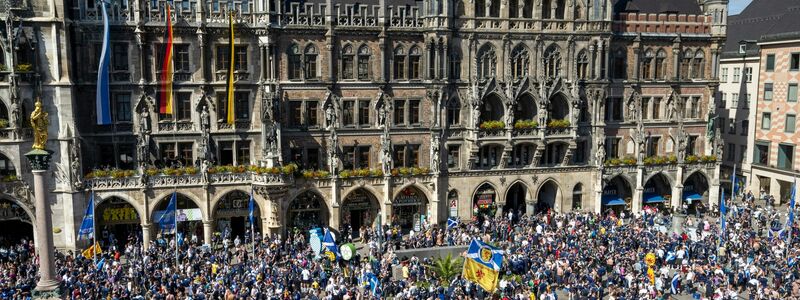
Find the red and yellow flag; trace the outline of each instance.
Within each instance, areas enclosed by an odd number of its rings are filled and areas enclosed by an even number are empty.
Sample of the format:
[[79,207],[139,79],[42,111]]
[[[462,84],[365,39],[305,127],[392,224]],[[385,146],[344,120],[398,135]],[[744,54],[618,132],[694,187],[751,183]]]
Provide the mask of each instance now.
[[235,119],[234,108],[235,110],[234,101],[234,85],[235,77],[234,79],[235,57],[235,47],[234,24],[233,13],[229,14],[229,15],[230,47],[229,52],[230,56],[229,63],[226,88],[227,87],[226,93],[227,97],[227,104],[226,108],[227,112],[226,120],[227,124],[233,124]]
[[160,114],[173,114],[173,33],[171,21],[171,17],[170,4],[165,5],[166,18],[165,47],[160,79],[161,85],[160,89],[159,110]]
[[95,255],[99,254],[102,254],[102,250],[99,244],[100,243],[96,243],[83,251],[82,254],[85,258],[90,259],[92,259]]

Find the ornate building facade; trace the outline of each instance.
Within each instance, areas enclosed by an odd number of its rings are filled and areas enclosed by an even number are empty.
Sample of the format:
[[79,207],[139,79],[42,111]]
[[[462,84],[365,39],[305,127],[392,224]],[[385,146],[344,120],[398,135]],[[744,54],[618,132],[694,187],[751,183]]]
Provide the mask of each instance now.
[[[322,1],[173,1],[173,16],[164,16],[166,1],[122,1],[111,3],[111,103],[114,125],[95,126],[94,100],[102,23],[99,7],[90,1],[66,1],[61,8],[70,24],[59,41],[71,66],[65,80],[52,80],[73,100],[67,104],[50,104],[48,108],[68,118],[57,141],[64,167],[59,166],[53,187],[71,204],[53,221],[66,230],[56,235],[56,246],[75,247],[75,229],[91,191],[97,199],[98,227],[118,235],[141,230],[146,242],[158,232],[154,224],[173,193],[178,192],[178,207],[184,216],[180,227],[210,241],[214,232],[242,233],[246,229],[247,202],[252,192],[257,206],[259,232],[284,233],[286,229],[326,226],[336,229],[394,223],[410,230],[424,222],[441,223],[449,217],[470,219],[492,214],[582,211],[600,213],[623,210],[640,211],[645,205],[678,206],[684,201],[713,205],[718,202],[720,137],[705,125],[714,111],[718,59],[724,42],[727,0],[635,1],[618,0]],[[158,115],[158,83],[166,18],[170,18],[174,26],[175,114]],[[225,83],[231,56],[227,14],[235,14],[235,123],[226,124]]]

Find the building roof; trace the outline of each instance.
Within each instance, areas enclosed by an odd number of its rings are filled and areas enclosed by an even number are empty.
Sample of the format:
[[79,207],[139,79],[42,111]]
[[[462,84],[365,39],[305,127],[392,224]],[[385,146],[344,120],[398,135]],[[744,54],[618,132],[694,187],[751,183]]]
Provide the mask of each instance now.
[[[757,41],[778,40],[797,36],[800,31],[800,3],[796,0],[754,0],[738,15],[728,16],[727,38],[723,52],[723,58],[739,56],[738,52],[739,42],[745,40]],[[748,46],[747,55],[755,54],[758,51],[757,46]]]
[[693,14],[698,15],[703,13],[697,0],[615,0],[614,7],[615,12],[629,12],[652,13],[668,13]]

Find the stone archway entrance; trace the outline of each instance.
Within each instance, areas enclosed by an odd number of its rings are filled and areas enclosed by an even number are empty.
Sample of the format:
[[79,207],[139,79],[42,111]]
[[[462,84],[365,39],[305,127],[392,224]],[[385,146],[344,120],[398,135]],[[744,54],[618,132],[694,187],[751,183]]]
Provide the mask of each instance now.
[[618,216],[621,212],[629,209],[632,198],[632,189],[629,183],[621,176],[615,176],[603,187],[602,204],[602,212],[605,214],[611,212],[615,212]]
[[669,205],[671,196],[671,186],[668,179],[663,174],[659,173],[650,178],[645,184],[643,198],[643,206],[647,206],[659,208],[663,208]]
[[549,211],[554,209],[556,201],[560,194],[558,186],[552,181],[548,181],[541,187],[538,193],[538,199],[536,204],[535,213],[537,214],[542,213],[546,213]]
[[378,221],[379,204],[375,196],[364,188],[359,188],[346,196],[341,207],[341,211],[342,225],[343,229],[351,228],[353,237],[358,237],[360,227],[373,227]]
[[682,205],[687,205],[689,212],[693,212],[697,209],[702,209],[702,207],[708,208],[709,185],[707,177],[703,174],[699,172],[695,172],[685,180],[682,193]]
[[103,246],[114,245],[119,249],[123,249],[128,242],[134,242],[142,239],[141,219],[133,205],[121,198],[115,197],[109,197],[100,201],[95,208],[95,220],[97,220],[97,240],[101,242]]
[[400,225],[403,231],[407,231],[413,229],[416,231],[420,231],[422,218],[426,213],[428,199],[422,191],[415,187],[410,186],[401,190],[399,194],[396,195],[392,202],[392,224],[396,225]]
[[320,195],[312,191],[305,191],[293,199],[288,208],[286,221],[287,223],[287,229],[295,229],[303,231],[318,227],[323,228],[327,227],[327,222],[328,218],[324,200]]
[[31,217],[25,209],[14,201],[4,199],[0,199],[0,228],[4,228],[0,232],[0,246],[8,246],[16,244],[23,240],[30,241],[34,239],[34,231]]
[[[250,195],[241,191],[232,191],[224,195],[217,203],[213,214],[216,225],[215,232],[229,233],[231,238],[240,237],[243,241],[251,237],[251,226],[249,219],[249,211]],[[252,229],[257,233],[261,232],[260,211],[258,203],[254,203],[254,224],[252,224]]]
[[[185,236],[191,237],[196,236],[198,240],[202,240],[204,236],[203,232],[202,215],[202,211],[195,202],[186,196],[180,193],[177,193],[176,210],[175,218],[177,223],[177,232],[181,233]],[[156,232],[160,232],[158,222],[169,204],[172,194],[168,194],[161,199],[153,212],[153,216],[152,219],[156,228]]]
[[506,217],[509,213],[513,213],[513,220],[518,220],[520,216],[524,215],[526,212],[526,202],[528,191],[527,187],[521,182],[517,182],[510,187],[505,196],[505,204],[503,208],[503,212]]
[[474,196],[473,201],[473,218],[481,223],[486,217],[490,218],[494,216],[497,210],[497,193],[494,187],[490,183],[485,183],[479,187]]

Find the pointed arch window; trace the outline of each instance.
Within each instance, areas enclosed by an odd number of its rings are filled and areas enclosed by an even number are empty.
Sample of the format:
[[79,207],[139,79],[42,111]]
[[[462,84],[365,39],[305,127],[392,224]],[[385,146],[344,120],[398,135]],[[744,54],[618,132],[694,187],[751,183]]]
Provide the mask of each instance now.
[[617,79],[627,79],[627,54],[625,48],[620,48],[615,51],[614,56],[613,68],[614,78]]
[[580,79],[588,79],[589,75],[588,73],[589,69],[589,58],[586,50],[582,51],[578,54],[577,63],[577,77]]
[[447,105],[447,124],[450,126],[456,126],[460,125],[460,101],[456,98],[452,98]]
[[578,183],[574,188],[572,194],[572,210],[578,210],[582,209],[582,203],[583,197],[582,184]]
[[702,79],[704,76],[704,52],[699,49],[695,52],[694,57],[692,63],[692,78],[697,79]]
[[656,55],[655,62],[655,78],[661,80],[665,79],[666,77],[666,68],[665,64],[667,56],[666,51],[663,49],[659,49]]
[[288,76],[290,80],[302,79],[301,53],[299,49],[298,45],[294,44],[289,48],[288,53]]
[[651,49],[647,49],[645,52],[644,57],[642,57],[640,64],[640,79],[653,79],[652,72],[652,65],[655,58],[655,52]]
[[550,47],[545,53],[544,57],[543,57],[545,69],[545,76],[549,78],[556,78],[561,76],[561,65],[562,61],[560,51],[555,47]]
[[493,48],[487,45],[480,53],[478,57],[478,79],[487,79],[496,75],[496,56],[495,52]]
[[528,71],[530,58],[528,50],[521,46],[512,51],[512,77],[515,79],[520,79],[528,75]]
[[354,79],[354,64],[355,56],[353,52],[353,48],[350,44],[343,46],[342,53],[341,65],[342,75],[342,79]]
[[317,68],[318,64],[317,62],[318,52],[316,47],[312,44],[307,46],[304,52],[304,67],[305,79],[314,79],[318,78],[318,73]]
[[406,78],[405,74],[406,60],[405,52],[402,46],[398,46],[394,49],[393,68],[393,78],[396,80],[401,80]]
[[689,79],[690,74],[690,68],[694,54],[690,49],[686,49],[683,53],[681,61],[680,70],[680,78],[683,79]]
[[413,46],[409,52],[409,79],[420,79],[421,61],[421,54],[422,54],[418,46]]
[[371,52],[368,46],[363,45],[358,49],[357,62],[357,72],[359,80],[369,80],[370,74],[369,70],[370,66]]

